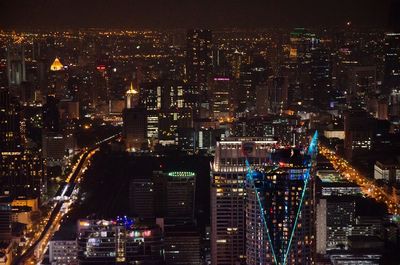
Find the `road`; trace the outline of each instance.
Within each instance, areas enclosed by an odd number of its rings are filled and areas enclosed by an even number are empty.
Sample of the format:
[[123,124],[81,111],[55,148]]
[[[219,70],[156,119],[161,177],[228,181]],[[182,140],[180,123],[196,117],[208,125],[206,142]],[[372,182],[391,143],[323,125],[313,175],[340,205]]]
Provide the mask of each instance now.
[[44,254],[47,248],[48,242],[58,227],[65,213],[62,210],[66,203],[71,204],[70,199],[79,178],[82,174],[84,167],[93,155],[94,153],[98,151],[101,144],[110,142],[121,136],[117,134],[97,143],[94,147],[84,150],[67,178],[65,183],[61,185],[56,194],[53,208],[46,224],[40,235],[36,240],[21,256],[17,257],[13,260],[12,264],[36,264],[36,257],[43,257]]
[[376,201],[384,203],[387,207],[389,213],[398,215],[400,212],[400,204],[397,203],[396,197],[391,194],[387,192],[382,188],[377,185],[374,181],[364,176],[351,166],[349,162],[344,159],[328,148],[322,145],[319,145],[319,153],[329,160],[337,171],[345,178],[349,181],[355,183],[361,187],[363,194],[376,200]]

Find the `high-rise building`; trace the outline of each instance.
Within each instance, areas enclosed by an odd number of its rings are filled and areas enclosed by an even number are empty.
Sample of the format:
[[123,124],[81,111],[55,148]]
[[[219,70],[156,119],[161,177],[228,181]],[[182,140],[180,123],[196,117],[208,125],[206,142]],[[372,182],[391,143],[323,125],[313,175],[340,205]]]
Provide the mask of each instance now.
[[347,247],[348,243],[347,237],[351,235],[351,229],[355,219],[355,197],[349,196],[328,196],[320,199],[316,211],[317,215],[316,224],[316,249],[319,254],[325,254],[327,251]]
[[345,135],[344,146],[346,158],[350,160],[357,154],[364,154],[369,151],[372,150],[373,146],[375,123],[374,119],[366,112],[361,110],[354,110],[346,113],[344,119],[344,123]]
[[331,53],[329,49],[320,46],[311,50],[311,90],[308,97],[312,103],[316,103],[318,107],[322,109],[326,109],[329,107],[333,97],[332,80],[332,66]]
[[385,36],[385,50],[384,73],[384,91],[387,95],[394,89],[400,89],[400,33],[387,33]]
[[194,203],[195,199],[195,190],[196,174],[193,172],[177,171],[173,171],[160,175],[155,172],[154,180],[156,184],[161,182],[164,191],[165,197],[162,201],[164,202],[163,209],[164,215],[166,219],[176,219],[180,220],[182,219],[193,220],[195,207]]
[[242,65],[237,89],[235,95],[236,100],[237,104],[237,111],[240,113],[254,113],[256,110],[257,91],[258,86],[265,87],[266,83],[268,79],[272,74],[272,70],[268,61],[260,57],[256,57],[251,64]]
[[46,162],[46,166],[49,167],[63,166],[65,153],[66,149],[65,148],[65,141],[64,137],[62,133],[54,132],[47,132],[43,134],[42,139],[42,155]]
[[0,147],[1,153],[13,153],[21,151],[22,147],[21,130],[21,113],[20,106],[17,100],[12,96],[7,88],[1,86],[0,91]]
[[155,206],[155,196],[154,183],[152,179],[147,177],[143,177],[141,178],[135,178],[130,181],[129,191],[130,211],[132,216],[136,216],[142,218],[152,218],[156,217]]
[[246,186],[247,201],[246,208],[246,250],[247,264],[313,264],[313,257],[315,240],[314,229],[314,178],[310,172],[309,155],[304,155],[300,149],[279,149],[271,154],[271,162],[268,166],[264,166],[259,169],[255,168]]
[[292,86],[293,95],[291,97],[291,101],[297,101],[299,100],[308,104],[313,105],[314,101],[314,95],[312,87],[311,64],[312,60],[312,55],[311,53],[312,49],[316,47],[317,41],[316,35],[307,29],[303,28],[295,28],[290,34],[290,50],[289,59],[290,71],[292,76],[290,83]]
[[377,87],[377,71],[376,66],[350,65],[346,68],[347,72],[345,86],[347,89],[348,94],[347,97],[348,103],[353,107],[366,109],[368,96],[376,93]]
[[162,232],[159,226],[150,226],[138,224],[126,217],[122,217],[115,220],[78,220],[78,226],[77,230],[78,236],[77,240],[78,244],[78,256],[79,264],[83,265],[88,264],[133,264],[154,265],[163,264],[163,255]]
[[175,227],[165,227],[164,237],[165,255],[165,263],[168,265],[198,265],[202,264],[200,255],[201,253],[201,240],[200,233],[194,230],[194,228],[177,226]]
[[68,223],[64,223],[60,230],[57,231],[49,242],[49,260],[51,265],[78,265],[79,263],[77,255],[78,253],[78,247],[76,237],[76,226]]
[[48,84],[46,94],[50,94],[55,96],[57,99],[72,98],[72,91],[68,91],[68,73],[58,58],[56,58],[53,62],[50,67],[50,71],[48,77]]
[[142,218],[164,217],[167,221],[174,220],[189,221],[193,220],[194,216],[195,187],[196,175],[194,172],[178,171],[166,172],[158,171],[154,171],[152,177],[143,177],[131,180],[130,185],[130,201],[131,213],[135,216]]
[[232,98],[233,94],[233,83],[229,77],[219,76],[210,80],[210,90],[209,95],[210,93],[211,109],[212,115],[214,119],[229,120],[233,115],[233,102]]
[[265,139],[267,138],[252,138],[234,138],[217,142],[214,161],[212,166],[211,187],[211,250],[212,264],[219,265],[226,265],[239,264],[245,260],[246,252],[246,218],[245,214],[246,204],[245,200],[246,194],[245,187],[245,183],[247,171],[246,164],[246,157],[253,166],[261,166],[269,160],[269,156],[276,141]]
[[397,159],[389,159],[385,160],[383,159],[379,159],[381,160],[377,160],[374,166],[374,178],[377,180],[382,180],[388,183],[394,184],[395,183],[400,183],[400,161]]
[[43,124],[43,129],[47,132],[60,132],[60,115],[58,105],[58,101],[55,97],[54,95],[48,95],[46,98],[46,102],[43,106],[42,108],[43,112],[42,114]]
[[12,197],[25,196],[39,198],[45,190],[45,185],[43,165],[43,161],[39,155],[32,150],[28,150],[23,147],[23,132],[22,134],[21,112],[19,104],[10,94],[6,88],[0,88],[0,183],[1,190]]
[[202,29],[195,29],[187,31],[186,67],[186,74],[189,86],[187,97],[188,97],[188,102],[199,115],[200,104],[207,101],[208,86],[207,84],[209,76],[212,72],[212,55],[211,50],[212,34],[210,30]]
[[142,105],[146,108],[147,116],[147,138],[151,141],[160,140],[162,144],[169,140],[171,140],[174,144],[177,133],[177,127],[184,128],[192,127],[192,111],[188,107],[184,97],[187,86],[185,83],[172,80],[160,80],[162,81],[144,83],[140,85],[140,100]]
[[[286,110],[288,106],[288,78],[286,77],[272,77],[268,79],[267,86],[268,95],[267,96],[267,105],[269,108],[269,113],[276,114],[282,114],[284,110]],[[259,100],[258,96],[256,100]]]
[[20,85],[22,82],[26,81],[26,75],[25,52],[25,48],[21,45],[16,45],[13,47],[8,47],[7,50],[7,65],[8,81],[9,85]]
[[11,227],[12,219],[12,208],[11,204],[12,200],[10,197],[1,196],[0,199],[0,241],[6,241],[11,240],[12,236],[12,231]]
[[136,151],[141,149],[145,147],[147,143],[147,135],[146,126],[147,122],[146,117],[146,109],[139,104],[139,92],[133,88],[132,82],[129,89],[126,93],[126,103],[125,108],[123,111],[123,136],[125,141],[126,149],[132,151]]

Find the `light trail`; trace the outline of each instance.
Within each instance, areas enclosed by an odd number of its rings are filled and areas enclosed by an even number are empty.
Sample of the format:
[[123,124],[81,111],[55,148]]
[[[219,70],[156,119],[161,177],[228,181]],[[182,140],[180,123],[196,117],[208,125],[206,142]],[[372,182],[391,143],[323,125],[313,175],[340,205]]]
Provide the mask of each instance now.
[[[22,264],[39,264],[37,263],[42,258],[49,242],[59,226],[62,219],[67,212],[62,211],[65,202],[61,200],[54,204],[55,205],[44,227],[39,236],[23,254],[13,260],[13,265]],[[117,134],[97,143],[93,148],[85,148],[85,151],[80,156],[66,182],[64,187],[58,192],[69,199],[73,199],[71,196],[81,176],[86,165],[94,154],[99,150],[99,145],[103,143],[111,141],[118,138],[121,134]]]
[[335,170],[339,172],[345,179],[351,182],[355,183],[360,186],[361,190],[365,196],[372,198],[378,202],[385,204],[390,214],[395,214],[395,215],[400,213],[400,204],[398,204],[399,198],[385,191],[374,182],[374,181],[367,178],[360,173],[353,167],[352,167],[348,161],[338,155],[333,151],[326,147],[320,144],[319,150],[321,155],[325,157],[333,166]]

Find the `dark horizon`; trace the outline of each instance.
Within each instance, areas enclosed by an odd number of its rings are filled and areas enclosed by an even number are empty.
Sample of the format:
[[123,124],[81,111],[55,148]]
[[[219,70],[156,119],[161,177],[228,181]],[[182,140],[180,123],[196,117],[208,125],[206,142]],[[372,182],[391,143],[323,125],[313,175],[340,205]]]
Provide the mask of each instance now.
[[103,0],[67,1],[43,0],[0,1],[0,27],[4,29],[66,29],[89,28],[164,29],[206,27],[211,29],[234,28],[298,27],[314,27],[318,24],[322,27],[340,27],[345,25],[348,20],[356,27],[391,28],[398,24],[396,11],[399,1],[395,0],[383,0],[379,1],[371,0],[360,1],[330,0],[325,1],[309,0],[300,2],[271,0],[233,1],[222,0],[216,1],[205,0],[198,4],[193,0],[186,1],[176,0],[161,0],[139,1],[126,0],[112,1]]

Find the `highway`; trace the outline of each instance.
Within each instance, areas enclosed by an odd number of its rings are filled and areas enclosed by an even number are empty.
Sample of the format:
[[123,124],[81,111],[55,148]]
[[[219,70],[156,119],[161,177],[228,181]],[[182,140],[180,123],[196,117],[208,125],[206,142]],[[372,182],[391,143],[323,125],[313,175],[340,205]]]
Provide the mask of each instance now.
[[98,151],[101,144],[110,142],[120,137],[120,133],[98,142],[94,147],[88,149],[84,149],[74,167],[64,183],[60,187],[56,194],[54,202],[53,208],[47,222],[38,238],[32,244],[21,256],[17,257],[13,260],[12,264],[37,264],[37,262],[44,254],[47,248],[48,242],[58,227],[64,214],[62,209],[65,204],[70,204],[71,196],[85,166],[92,156]]
[[392,214],[396,214],[396,215],[400,213],[400,206],[397,202],[396,196],[394,196],[386,191],[375,183],[374,180],[369,179],[364,176],[351,166],[350,163],[343,158],[338,155],[333,151],[323,145],[319,145],[319,153],[329,160],[337,171],[346,179],[351,182],[355,183],[359,185],[364,195],[372,198],[379,202],[384,203],[387,207],[389,213]]

